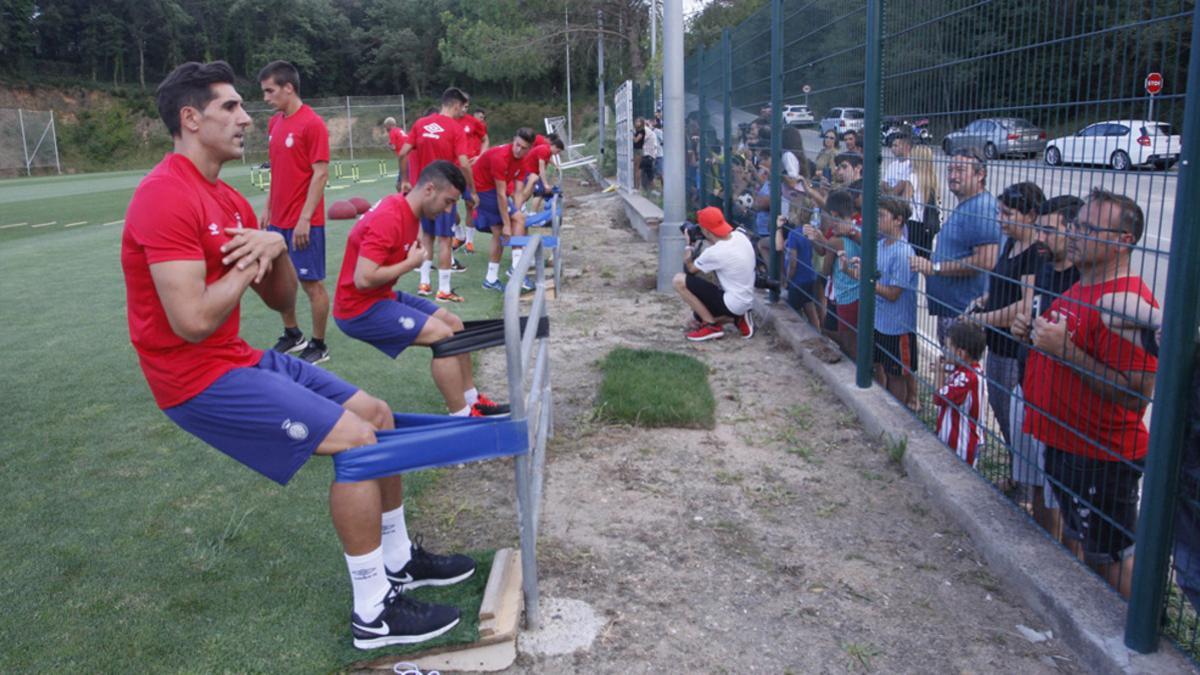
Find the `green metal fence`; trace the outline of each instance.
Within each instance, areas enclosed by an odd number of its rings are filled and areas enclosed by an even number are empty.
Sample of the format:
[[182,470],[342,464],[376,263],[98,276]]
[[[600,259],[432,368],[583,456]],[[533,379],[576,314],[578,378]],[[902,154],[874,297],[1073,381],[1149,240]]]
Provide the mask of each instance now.
[[1200,174],[1195,169],[1200,109],[1200,73],[1194,0],[776,0],[688,57],[686,68],[689,208],[719,205],[751,234],[779,295],[854,358],[859,386],[884,385],[992,485],[1002,491],[1128,600],[1126,643],[1138,651],[1152,651],[1162,633],[1193,655],[1200,649],[1195,602],[1200,602],[1200,457],[1188,454],[1197,323]]

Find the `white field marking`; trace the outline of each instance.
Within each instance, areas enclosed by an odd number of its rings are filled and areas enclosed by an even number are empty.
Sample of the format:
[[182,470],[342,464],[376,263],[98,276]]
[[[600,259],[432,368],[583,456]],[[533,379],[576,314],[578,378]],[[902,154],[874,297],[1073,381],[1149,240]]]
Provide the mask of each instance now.
[[16,223],[0,226],[0,229],[8,229],[27,225],[27,222],[19,222],[21,223]]
[[89,221],[76,221],[78,222],[69,223],[64,225],[64,228],[68,228],[82,225],[86,225]]
[[357,182],[360,184],[364,184],[377,182],[379,180],[377,179],[364,179]]
[[108,226],[120,224],[124,222],[124,219],[120,219],[122,220],[119,220],[103,223],[102,226]]
[[53,225],[57,224],[57,221],[51,221],[43,223],[35,224],[30,227],[34,228],[39,228]]

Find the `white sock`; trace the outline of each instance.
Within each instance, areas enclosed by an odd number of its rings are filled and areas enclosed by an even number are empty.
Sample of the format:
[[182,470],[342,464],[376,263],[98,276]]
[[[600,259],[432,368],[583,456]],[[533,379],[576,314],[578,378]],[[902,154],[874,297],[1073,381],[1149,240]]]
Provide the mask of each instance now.
[[512,251],[511,259],[510,261],[511,265],[512,273],[515,274],[517,265],[520,259],[522,254],[523,248],[514,247]]
[[474,227],[464,227],[465,231],[465,241],[469,243],[473,243],[475,230]]
[[348,568],[352,583],[354,602],[354,611],[362,621],[373,622],[383,610],[382,603],[390,588],[384,569],[383,547],[379,548],[360,556],[345,555]]
[[465,391],[464,396],[468,406],[474,405],[479,399],[479,394],[477,388],[472,388]]
[[383,513],[381,533],[382,539],[383,560],[386,568],[398,573],[411,560],[411,542],[407,531],[403,504],[396,509]]
[[451,291],[451,278],[452,272],[448,269],[438,269],[438,292],[447,292],[447,293]]
[[471,406],[469,405],[456,412],[451,412],[450,415],[460,417],[468,417],[470,414]]
[[422,263],[420,270],[420,283],[426,285],[430,284],[432,261],[427,260]]
[[487,282],[494,282],[498,281],[500,263],[496,262],[489,262],[486,277]]

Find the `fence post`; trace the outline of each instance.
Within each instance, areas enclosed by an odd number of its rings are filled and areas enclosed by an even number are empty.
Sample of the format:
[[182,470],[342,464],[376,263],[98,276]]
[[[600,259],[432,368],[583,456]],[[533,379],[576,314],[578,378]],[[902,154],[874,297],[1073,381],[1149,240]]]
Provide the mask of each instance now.
[[350,160],[354,161],[353,127],[353,119],[351,115],[351,110],[350,97],[346,96],[346,111]]
[[[771,281],[778,282],[780,278],[780,266],[779,255],[774,250],[773,244],[777,226],[777,220],[781,210],[781,201],[782,111],[783,62],[782,55],[783,40],[782,29],[782,0],[771,0],[771,37],[770,41],[771,59],[770,63],[771,147],[770,197],[769,240],[772,244],[769,248],[771,252],[768,261],[768,273]],[[772,303],[777,302],[780,294],[777,284],[768,290],[768,300]]]
[[[1196,347],[1197,303],[1200,298],[1200,267],[1196,263],[1200,250],[1200,219],[1196,216],[1200,203],[1200,151],[1195,140],[1200,132],[1200,49],[1193,48],[1190,53],[1184,115],[1183,137],[1190,140],[1180,150],[1181,154],[1171,238],[1167,285],[1162,309],[1164,317],[1160,364],[1170,364],[1157,373],[1153,403],[1154,407],[1143,484],[1142,504],[1136,531],[1135,556],[1131,594],[1125,629],[1125,645],[1137,652],[1147,653],[1157,649],[1161,613],[1167,585],[1169,558],[1173,541],[1174,510],[1178,500],[1179,472],[1189,422],[1190,392]],[[1200,20],[1192,18],[1192,45],[1200,44]]]
[[859,301],[857,335],[856,384],[861,388],[869,388],[872,384],[875,301],[874,285],[879,276],[877,268],[877,214],[881,152],[880,125],[882,97],[882,0],[867,0],[865,56],[865,89],[864,94],[865,114],[863,136],[864,155],[862,227],[860,261]]
[[732,87],[731,36],[729,28],[725,28],[722,32],[723,98],[723,110],[722,179],[724,184],[723,197],[723,210],[729,217],[733,209],[732,156],[732,125],[731,118],[732,110],[731,93]]
[[18,120],[21,133],[23,148],[23,158],[27,171],[27,175],[31,175],[30,167],[30,163],[28,151],[27,142],[23,121],[23,114],[22,109],[18,108]]
[[406,103],[404,94],[401,94],[401,115],[402,119],[401,121],[402,129],[408,129],[406,118]]
[[59,175],[62,175],[58,148],[57,143],[57,135],[54,112],[52,109],[50,113],[51,135],[54,147],[56,170]]
[[696,206],[697,210],[709,206],[710,182],[709,154],[706,149],[705,139],[708,132],[709,120],[706,89],[704,85],[704,78],[706,67],[706,48],[702,46],[697,50],[696,59],[698,110],[700,129],[696,151],[700,181],[698,202]]

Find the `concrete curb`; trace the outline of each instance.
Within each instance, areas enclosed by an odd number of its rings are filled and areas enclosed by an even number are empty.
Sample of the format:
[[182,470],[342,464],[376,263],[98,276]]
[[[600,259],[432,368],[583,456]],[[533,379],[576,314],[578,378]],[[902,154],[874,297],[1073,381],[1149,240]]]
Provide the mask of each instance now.
[[636,193],[628,193],[622,190],[618,190],[622,200],[626,217],[635,232],[644,240],[651,242],[658,242],[658,229],[664,219],[664,213],[662,209],[649,200]]
[[908,475],[925,488],[935,505],[965,529],[995,572],[1024,602],[1041,615],[1056,635],[1073,648],[1090,671],[1109,674],[1198,672],[1194,664],[1167,640],[1161,641],[1158,653],[1140,654],[1126,648],[1123,644],[1125,604],[1103,581],[1083,567],[1012,504],[951,452],[900,404],[878,387],[866,390],[856,387],[854,365],[846,360],[828,365],[814,356],[804,343],[820,335],[785,304],[769,305],[762,295],[757,295],[754,308],[763,325],[771,326],[779,337],[801,356],[804,366],[821,377],[856,415],[871,435],[908,438],[902,464]]

